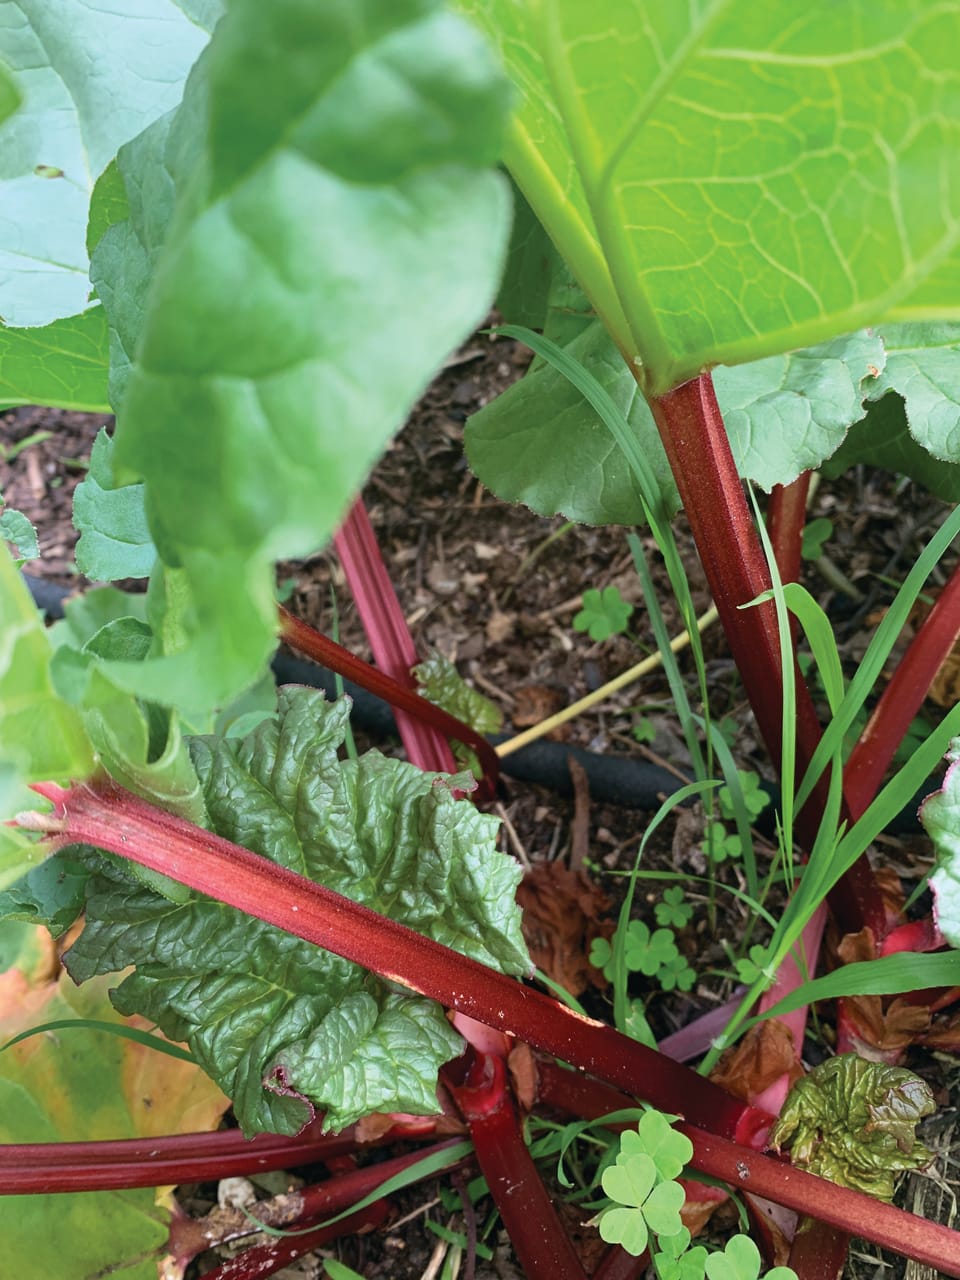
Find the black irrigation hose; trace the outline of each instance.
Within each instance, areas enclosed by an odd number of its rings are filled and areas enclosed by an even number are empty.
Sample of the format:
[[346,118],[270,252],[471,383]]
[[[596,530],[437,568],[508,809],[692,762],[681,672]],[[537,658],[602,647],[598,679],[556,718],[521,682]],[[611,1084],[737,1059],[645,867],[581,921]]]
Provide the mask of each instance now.
[[[642,810],[656,810],[664,796],[674,793],[682,784],[670,771],[634,757],[607,756],[555,742],[540,741],[520,749],[503,758],[501,766],[505,775],[550,789],[566,796],[573,792],[569,762],[572,757],[584,769],[593,801]],[[399,736],[390,704],[345,679],[342,688],[354,700],[350,720],[372,737]],[[309,661],[279,652],[271,664],[278,683],[294,683],[322,689],[330,699],[336,696],[337,686],[334,674]],[[71,589],[24,574],[35,603],[52,619],[62,618],[64,601],[75,592]],[[919,830],[917,808],[932,787],[928,783],[886,828],[895,835]],[[489,735],[493,745],[506,740],[510,735]],[[767,788],[775,801],[779,798],[774,789]]]

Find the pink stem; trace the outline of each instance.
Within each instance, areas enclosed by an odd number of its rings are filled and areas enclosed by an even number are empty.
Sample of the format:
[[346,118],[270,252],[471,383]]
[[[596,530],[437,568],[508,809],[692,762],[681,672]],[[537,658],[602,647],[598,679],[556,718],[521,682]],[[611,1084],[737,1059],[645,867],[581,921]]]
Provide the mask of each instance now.
[[503,1057],[474,1054],[464,1084],[447,1083],[470,1129],[480,1168],[503,1220],[524,1274],[531,1280],[553,1280],[557,1277],[585,1280],[584,1270],[542,1181],[521,1134],[519,1119],[507,1085],[506,1065]]
[[545,1051],[643,1097],[664,1110],[680,1110],[705,1125],[733,1135],[742,1124],[766,1124],[772,1119],[695,1074],[601,1023],[580,1016],[554,1000],[241,847],[148,804],[105,778],[65,790],[52,783],[37,784],[33,789],[55,804],[54,814],[20,814],[20,825],[49,833],[56,849],[75,843],[91,843],[168,875],[192,888],[302,938]]
[[808,470],[787,486],[777,485],[771,491],[767,514],[770,538],[781,579],[784,583],[799,581],[802,561],[801,551],[803,530],[806,522],[806,510],[811,474]]
[[[418,688],[410,670],[419,660],[407,623],[381,555],[377,540],[362,500],[357,498],[336,537],[335,545],[377,666],[413,692]],[[397,725],[409,760],[423,769],[448,773],[457,771],[454,758],[446,739],[430,725],[398,708],[396,714]]]
[[849,758],[844,772],[844,792],[852,816],[855,820],[862,815],[878,791],[890,762],[921,706],[933,681],[960,636],[960,564],[954,570],[901,660],[885,689]]
[[358,1148],[353,1128],[336,1135],[321,1136],[319,1121],[309,1126],[310,1133],[293,1138],[262,1134],[249,1141],[238,1131],[115,1141],[0,1145],[0,1194],[52,1193],[172,1185],[285,1168],[323,1160]]

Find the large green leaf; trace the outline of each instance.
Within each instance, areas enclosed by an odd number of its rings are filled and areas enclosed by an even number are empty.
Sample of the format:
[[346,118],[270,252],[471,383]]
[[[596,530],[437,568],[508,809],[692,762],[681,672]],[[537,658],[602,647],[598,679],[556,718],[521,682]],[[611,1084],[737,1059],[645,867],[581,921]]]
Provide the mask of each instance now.
[[[480,36],[432,0],[370,0],[350,6],[312,0],[235,0],[198,66],[167,137],[120,156],[131,204],[131,220],[108,230],[97,253],[94,278],[115,332],[120,374],[112,396],[119,413],[116,458],[119,479],[144,480],[151,533],[166,564],[182,568],[191,602],[182,651],[132,669],[115,664],[114,679],[148,696],[201,709],[221,702],[255,679],[275,641],[271,559],[310,552],[328,538],[367,471],[442,359],[484,314],[496,286],[510,216],[507,186],[489,167],[498,155],[509,90]],[[135,207],[138,183],[164,184],[159,215],[151,201]],[[160,225],[175,188],[178,201],[170,227]],[[123,386],[123,360],[133,361],[128,385]]]
[[879,331],[887,354],[886,365],[871,386],[871,398],[878,398],[893,389],[904,398],[907,418],[912,437],[935,457],[953,463],[960,462],[960,324],[907,324],[883,326]]
[[[98,869],[88,885],[85,928],[66,958],[69,971],[78,980],[137,964],[115,993],[117,1008],[152,1018],[173,1038],[187,1040],[198,1060],[231,1097],[245,1131],[296,1132],[315,1105],[325,1110],[331,1128],[374,1110],[434,1111],[436,1070],[460,1048],[438,1004],[398,990],[338,957],[208,898],[175,905],[138,885],[119,860],[97,859]],[[317,692],[293,687],[280,691],[280,714],[240,740],[196,739],[193,752],[211,822],[220,834],[502,971],[521,975],[530,969],[514,895],[520,872],[515,863],[494,849],[496,821],[453,797],[446,781],[374,752],[354,761],[337,760],[349,711],[347,703],[325,703]]]
[[8,0],[0,9],[0,56],[10,69],[23,99],[21,107],[0,128],[0,199],[5,214],[0,234],[0,314],[8,325],[37,326],[84,310],[89,296],[86,236],[89,203],[94,184],[121,145],[179,102],[185,77],[203,47],[219,5],[173,0],[139,0],[135,7],[94,3],[90,0]]
[[20,778],[27,781],[81,779],[90,775],[94,766],[92,751],[78,714],[54,692],[50,672],[52,649],[41,618],[6,548],[0,545],[0,762],[14,766]]
[[40,328],[0,328],[0,410],[23,404],[36,404],[91,413],[110,411],[107,389],[109,351],[107,321],[102,307],[92,307],[81,314],[60,319]]
[[[54,1033],[34,1036],[9,1049],[0,1058],[0,1142],[36,1142],[134,1138],[215,1128],[227,1102],[198,1068],[133,1042],[89,1028],[62,1028]],[[90,1280],[94,1276],[122,1277],[126,1280],[155,1280],[168,1238],[169,1213],[158,1205],[154,1189],[54,1195],[5,1196],[0,1199],[4,1275],[23,1277],[55,1276],[59,1280]],[[48,934],[42,948],[45,971],[29,982],[23,960],[0,976],[0,1045],[24,1031],[57,1019],[92,1019],[120,1023],[107,998],[107,980],[98,980],[80,988],[56,972],[57,958]],[[23,926],[1,925],[0,942],[7,932]]]
[[149,576],[157,556],[147,524],[142,484],[116,485],[113,464],[113,440],[102,429],[94,443],[86,476],[75,491],[73,520],[81,535],[76,548],[77,566],[86,577],[94,581],[108,581]]
[[522,98],[506,158],[512,173],[624,353],[642,360],[647,388],[657,394],[716,363],[736,363],[815,344],[888,315],[957,317],[960,304],[960,191],[952,176],[960,135],[960,84],[952,60],[960,38],[960,10],[897,0],[822,0],[802,6],[783,0],[758,6],[748,0],[650,0],[594,0],[459,0],[494,34]]
[[[483,483],[504,500],[522,501],[541,514],[562,513],[572,519],[595,524],[642,524],[646,518],[622,452],[587,400],[557,368],[539,361],[527,375],[468,420],[465,438],[469,463]],[[881,338],[867,331],[860,331],[808,349],[713,371],[716,390],[740,473],[765,488],[790,482],[804,469],[817,467],[837,449],[851,425],[863,417],[864,384],[885,365]],[[581,363],[610,394],[636,434],[655,473],[668,508],[676,509],[679,499],[653,418],[637,383],[603,326],[596,320],[565,346],[567,354]]]
[[960,465],[948,463],[935,457],[915,440],[908,423],[905,402],[899,394],[891,392],[866,406],[866,416],[852,427],[839,450],[824,464],[822,470],[829,479],[835,477],[850,467],[861,463],[911,477],[939,498],[949,502],[960,502]]

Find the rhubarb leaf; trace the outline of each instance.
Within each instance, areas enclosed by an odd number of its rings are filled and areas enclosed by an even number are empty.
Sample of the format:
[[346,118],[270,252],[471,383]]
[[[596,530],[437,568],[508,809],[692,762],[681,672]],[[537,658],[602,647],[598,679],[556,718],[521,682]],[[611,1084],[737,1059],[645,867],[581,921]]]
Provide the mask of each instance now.
[[[504,501],[522,502],[541,515],[563,514],[569,519],[591,524],[644,524],[645,514],[624,454],[585,397],[551,364],[539,361],[525,376],[468,420],[464,442],[470,466],[487,487]],[[668,462],[646,401],[619,353],[600,323],[595,320],[564,348],[607,391],[635,433],[652,468],[669,509],[676,510],[679,500]]]
[[825,477],[834,478],[852,466],[863,464],[910,477],[941,499],[950,502],[960,501],[960,466],[937,459],[915,440],[908,424],[904,400],[899,394],[890,393],[866,405],[866,417],[852,427],[840,448],[822,467]]
[[0,128],[0,186],[4,216],[0,237],[0,314],[9,325],[41,326],[85,310],[90,292],[86,238],[89,205],[94,184],[121,146],[179,101],[185,76],[208,39],[202,21],[212,19],[216,6],[185,5],[173,0],[139,0],[135,21],[124,7],[90,3],[86,0],[15,0],[5,5],[0,30],[0,54],[12,73],[23,99],[21,107]]
[[887,354],[886,365],[870,386],[871,399],[878,399],[889,391],[897,391],[904,399],[907,419],[912,437],[936,458],[952,462],[960,460],[960,324],[909,324],[882,326],[879,332]]
[[791,483],[803,471],[817,468],[838,449],[851,425],[863,418],[863,383],[884,367],[884,345],[876,334],[863,330],[803,350],[729,367],[717,367],[713,374],[714,386],[740,474],[769,491],[774,485]]
[[[505,501],[521,501],[542,515],[558,514],[587,523],[643,524],[646,519],[623,453],[584,396],[552,365],[540,361],[519,381],[468,420],[465,439],[469,463],[483,483]],[[791,482],[803,470],[820,466],[840,445],[850,426],[864,416],[862,385],[885,364],[881,339],[863,330],[805,350],[713,371],[714,385],[740,473],[766,489]],[[653,418],[635,379],[601,324],[594,322],[565,346],[567,354],[582,364],[609,393],[639,439],[671,511],[680,501]]]
[[[218,902],[199,898],[175,905],[139,886],[119,860],[98,857],[88,888],[85,929],[65,960],[75,980],[137,964],[115,993],[117,1008],[154,1018],[170,1037],[187,1041],[198,1060],[231,1097],[244,1131],[296,1132],[315,1108],[324,1109],[328,1128],[339,1128],[371,1110],[433,1112],[437,1069],[461,1047],[438,1005],[384,983],[363,969]],[[326,703],[316,691],[291,687],[280,690],[278,715],[241,739],[196,738],[192,749],[211,823],[220,834],[501,971],[523,975],[530,970],[514,897],[520,869],[494,848],[495,820],[452,798],[450,782],[372,751],[355,762],[337,759],[349,712],[348,703]]]
[[933,841],[937,856],[937,868],[929,879],[929,885],[934,894],[934,912],[938,927],[951,946],[960,949],[960,740],[954,740],[947,754],[949,765],[940,790],[927,797],[920,809],[920,820]]
[[92,773],[94,765],[93,753],[78,714],[55,693],[51,679],[52,649],[40,616],[19,573],[4,546],[0,545],[0,762],[12,765],[24,781],[83,779]]
[[[153,699],[201,710],[223,702],[258,677],[276,640],[271,560],[311,552],[332,534],[347,501],[444,357],[484,314],[495,291],[509,225],[509,192],[494,171],[509,102],[508,86],[480,35],[431,0],[371,0],[360,8],[286,0],[265,7],[257,0],[235,0],[217,29],[189,84],[166,141],[152,135],[153,154],[132,147],[119,158],[131,203],[131,221],[109,228],[96,255],[94,278],[116,334],[117,479],[145,482],[149,529],[166,565],[182,569],[191,597],[185,649],[131,668],[115,663],[111,678]],[[152,177],[164,190],[158,215],[151,200],[136,208],[137,187]],[[178,206],[167,227],[164,213],[174,190]],[[123,360],[133,360],[123,387]]]
[[503,0],[460,0],[495,37],[522,98],[506,154],[508,167],[622,351],[642,360],[647,386],[658,394],[718,363],[735,364],[822,342],[888,314],[904,319],[927,315],[957,317],[960,294],[960,195],[950,176],[957,147],[960,93],[948,53],[960,40],[960,14],[949,8],[892,5],[880,11],[870,0],[756,6],[746,0],[707,5],[637,4],[632,0],[547,0],[537,4]]
[[[78,988],[59,971],[56,952],[47,934],[41,955],[45,963],[31,982],[19,967],[0,974],[0,1046],[23,1031],[57,1020],[78,1020],[78,1025],[31,1037],[6,1050],[0,1058],[0,1141],[6,1143],[138,1138],[215,1129],[227,1102],[199,1069],[135,1042],[79,1025],[81,1019],[121,1023],[108,1001],[106,980]],[[169,1237],[169,1213],[158,1204],[154,1188],[136,1190],[0,1197],[0,1224],[5,1274],[19,1277],[56,1276],[58,1280],[83,1280],[108,1275],[129,1280],[155,1280]]]
[[[502,727],[503,715],[499,707],[466,682],[453,663],[438,653],[433,653],[411,670],[419,685],[419,692],[430,702],[446,711],[481,734],[487,735],[499,732]],[[463,743],[453,742],[455,760],[459,769],[469,769],[478,779],[483,771],[475,753]]]
[[0,410],[24,404],[40,404],[56,408],[92,413],[110,413],[107,386],[109,353],[107,324],[104,310],[96,305],[78,315],[60,319],[40,328],[0,328]]
[[788,1147],[794,1165],[829,1180],[892,1202],[895,1180],[901,1171],[924,1168],[934,1156],[914,1135],[917,1122],[937,1110],[929,1086],[912,1072],[864,1059],[850,1053],[826,1060],[794,1084],[770,1136],[770,1144],[778,1151]]
[[76,548],[77,565],[81,573],[93,581],[109,582],[116,579],[146,577],[151,572],[156,556],[146,517],[142,484],[117,485],[113,464],[114,442],[104,429],[98,433],[91,452],[89,468],[85,478],[75,491],[73,521],[81,536]]

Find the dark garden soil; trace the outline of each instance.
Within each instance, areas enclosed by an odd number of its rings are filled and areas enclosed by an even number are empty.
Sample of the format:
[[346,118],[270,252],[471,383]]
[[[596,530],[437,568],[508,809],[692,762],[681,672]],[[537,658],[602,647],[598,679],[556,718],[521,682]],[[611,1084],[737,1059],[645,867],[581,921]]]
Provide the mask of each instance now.
[[[477,334],[447,365],[370,478],[364,497],[390,573],[421,655],[437,649],[504,712],[506,732],[519,731],[601,686],[655,648],[642,606],[632,615],[632,633],[595,644],[572,626],[584,589],[616,585],[627,600],[640,607],[641,595],[623,530],[574,527],[495,500],[468,471],[461,446],[466,418],[524,372],[529,355],[514,343]],[[810,513],[834,521],[826,562],[805,567],[807,585],[831,614],[847,668],[854,670],[878,616],[946,509],[908,482],[876,473],[859,473],[819,487]],[[591,936],[610,927],[622,882],[612,873],[631,862],[649,813],[594,802],[582,785],[575,799],[511,780],[501,807],[503,847],[526,863],[589,868],[598,889],[597,918],[566,939],[566,969],[586,970],[584,950]],[[71,496],[103,419],[27,407],[0,417],[0,492],[37,525],[42,556],[27,572],[82,590],[73,567]],[[627,754],[664,764],[685,776],[688,762],[663,674],[655,673],[564,727],[559,739],[602,754]],[[685,953],[700,977],[690,994],[635,992],[649,997],[648,1015],[657,1036],[665,1035],[732,995],[726,943],[735,947],[749,919],[749,910],[721,891],[719,912],[702,885],[687,894],[697,911],[680,938]],[[425,1214],[458,1231],[462,1223],[439,1202],[437,1186],[424,1186],[397,1198],[399,1220],[380,1233],[343,1242],[338,1256],[364,1276],[403,1279],[437,1275],[444,1244],[422,1226]],[[943,1154],[933,1174],[911,1176],[901,1190],[901,1203],[949,1222],[960,1183],[960,1144],[955,1133],[960,1071],[952,1054],[912,1052],[907,1062],[929,1079],[942,1105],[926,1136]],[[342,643],[366,658],[370,653],[332,551],[280,567],[278,579],[289,609],[328,633],[337,625]],[[728,717],[738,764],[772,778],[718,628],[704,636],[714,717]],[[673,830],[669,822],[645,859],[646,868],[701,874],[706,870],[697,815],[687,812]],[[877,853],[896,869],[909,892],[927,865],[929,846],[918,832],[883,837]],[[869,1248],[854,1250],[846,1274],[859,1280],[925,1275]],[[558,925],[570,914],[548,896],[530,929],[556,948]],[[517,1276],[508,1245],[493,1226],[494,1261],[478,1264],[478,1278]],[[710,604],[689,538],[681,539],[699,613]],[[191,1213],[204,1213],[217,1189],[187,1188],[181,1197]],[[809,1062],[827,1053],[831,1028],[821,1023],[807,1044]],[[280,1274],[302,1280],[324,1274],[313,1255]],[[637,910],[651,925],[659,890],[649,881],[650,890],[638,893]],[[607,1016],[608,997],[594,985],[583,997],[592,1013]],[[737,867],[727,863],[718,871],[721,883],[743,888]],[[682,628],[664,589],[664,613],[672,635]],[[955,680],[947,675],[942,696],[955,701]],[[490,1213],[484,1202],[477,1209],[481,1229]],[[681,659],[693,692],[692,662]],[[640,719],[651,740],[636,741]],[[260,1194],[283,1189],[273,1180]]]

